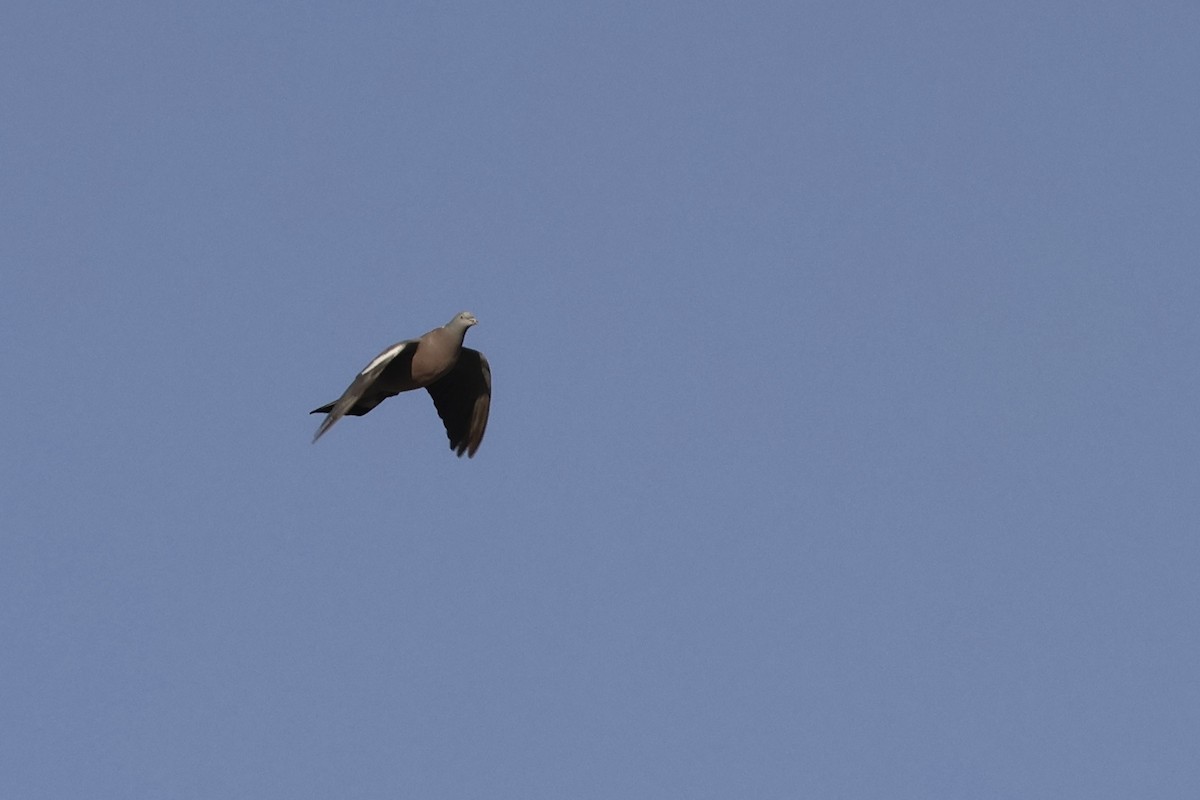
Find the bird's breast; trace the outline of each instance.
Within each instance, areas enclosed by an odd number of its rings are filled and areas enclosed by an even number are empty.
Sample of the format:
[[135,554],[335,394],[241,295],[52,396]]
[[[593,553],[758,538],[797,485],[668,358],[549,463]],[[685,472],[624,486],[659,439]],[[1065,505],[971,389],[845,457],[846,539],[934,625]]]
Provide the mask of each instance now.
[[411,362],[411,375],[414,385],[421,387],[426,386],[440,379],[454,367],[457,358],[450,359],[440,358],[422,358],[419,351]]

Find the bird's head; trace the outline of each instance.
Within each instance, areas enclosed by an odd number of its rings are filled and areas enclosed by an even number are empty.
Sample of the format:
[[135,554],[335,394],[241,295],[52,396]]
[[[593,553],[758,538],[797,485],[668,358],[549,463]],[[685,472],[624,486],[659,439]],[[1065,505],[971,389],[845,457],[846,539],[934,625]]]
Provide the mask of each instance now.
[[478,324],[478,321],[473,313],[467,311],[463,311],[456,315],[450,324],[456,324],[465,327],[470,327]]

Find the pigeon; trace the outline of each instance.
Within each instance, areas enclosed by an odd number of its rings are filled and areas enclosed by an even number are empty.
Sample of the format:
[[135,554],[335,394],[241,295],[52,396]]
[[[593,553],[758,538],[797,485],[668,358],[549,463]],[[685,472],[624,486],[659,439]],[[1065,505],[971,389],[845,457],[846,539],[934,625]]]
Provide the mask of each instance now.
[[387,348],[372,360],[356,377],[340,398],[310,412],[327,414],[313,437],[314,443],[344,415],[363,416],[384,400],[401,392],[422,388],[428,391],[446,430],[451,449],[461,456],[473,457],[482,442],[488,421],[491,393],[491,373],[487,359],[478,351],[463,346],[466,330],[478,322],[473,314],[465,311],[458,314],[445,325],[430,331],[418,338],[402,341]]

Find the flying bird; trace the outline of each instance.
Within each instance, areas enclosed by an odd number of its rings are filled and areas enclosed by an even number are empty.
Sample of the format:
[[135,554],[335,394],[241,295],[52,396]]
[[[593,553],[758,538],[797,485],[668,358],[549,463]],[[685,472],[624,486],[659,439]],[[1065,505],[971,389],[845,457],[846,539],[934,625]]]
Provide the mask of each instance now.
[[491,392],[491,375],[488,361],[480,352],[462,346],[467,329],[478,323],[473,313],[463,311],[445,325],[430,331],[419,338],[402,341],[389,347],[373,359],[356,377],[340,398],[310,412],[327,414],[314,435],[314,443],[344,415],[363,416],[386,399],[401,392],[422,388],[427,390],[445,427],[451,448],[460,457],[465,453],[470,457],[474,456],[484,436],[489,415]]

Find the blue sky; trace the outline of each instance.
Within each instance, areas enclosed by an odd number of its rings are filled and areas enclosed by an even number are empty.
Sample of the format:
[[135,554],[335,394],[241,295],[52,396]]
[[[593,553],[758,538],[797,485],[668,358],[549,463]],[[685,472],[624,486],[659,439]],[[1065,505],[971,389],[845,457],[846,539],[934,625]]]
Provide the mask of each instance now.
[[[1199,784],[1200,438],[1197,434],[1200,279],[1200,10],[1185,3],[750,3],[8,3],[0,14],[0,312],[8,418],[0,463],[0,795],[17,798],[1191,798]],[[402,395],[312,444],[311,408],[331,400],[382,347],[439,325],[464,308],[481,319],[466,341],[491,359],[495,393],[489,434],[475,460],[455,459],[425,393]]]

